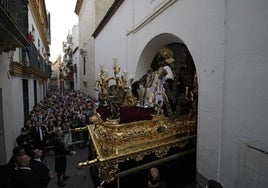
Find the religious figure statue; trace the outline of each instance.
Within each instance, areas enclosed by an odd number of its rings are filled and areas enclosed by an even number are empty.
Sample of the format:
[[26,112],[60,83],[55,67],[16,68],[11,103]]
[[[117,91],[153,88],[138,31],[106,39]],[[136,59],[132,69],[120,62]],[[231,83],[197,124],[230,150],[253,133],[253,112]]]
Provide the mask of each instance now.
[[116,88],[113,84],[109,89],[109,93],[107,98],[108,106],[109,115],[107,119],[110,120],[120,119],[118,118],[120,117],[118,101],[116,95]]
[[178,91],[179,91],[179,83],[180,85],[179,78],[179,73],[177,64],[173,56],[174,56],[172,50],[167,47],[162,47],[159,51],[158,56],[159,70],[159,79],[162,80],[163,84],[163,88],[167,96],[168,100],[164,100],[165,105],[167,110],[167,112],[170,117],[174,117],[180,114],[181,108]]
[[99,102],[103,105],[107,103],[106,98],[108,94],[109,84],[110,80],[114,79],[108,75],[108,71],[104,71],[103,69],[103,65],[101,65],[100,74],[99,72],[98,78],[95,82],[94,84],[95,90],[96,91],[98,92],[98,98]]

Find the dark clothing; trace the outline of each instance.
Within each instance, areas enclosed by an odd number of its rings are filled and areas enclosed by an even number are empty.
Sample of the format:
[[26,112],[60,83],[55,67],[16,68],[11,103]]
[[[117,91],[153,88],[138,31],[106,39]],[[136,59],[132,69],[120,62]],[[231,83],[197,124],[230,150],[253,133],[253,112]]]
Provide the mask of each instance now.
[[79,122],[79,127],[84,127],[88,124],[88,120],[86,119],[80,119]]
[[140,87],[139,88],[139,83],[140,82],[136,81],[131,85],[132,91],[132,95],[133,93],[134,97],[139,98],[138,90]]
[[57,173],[60,172],[64,172],[66,170],[66,166],[67,162],[66,155],[68,155],[70,154],[70,150],[66,148],[66,147],[65,143],[58,138],[56,139],[55,140],[54,144],[55,160],[55,170]]
[[160,182],[162,181],[158,182],[158,185],[150,184],[152,185],[147,185],[147,187],[145,188],[167,188],[167,186],[165,182]]
[[17,169],[15,173],[13,178],[12,176],[12,188],[38,188],[42,187],[34,173],[33,174],[32,170],[26,169]]
[[16,141],[19,147],[20,146],[24,147],[26,153],[29,153],[31,148],[33,147],[32,139],[30,135],[28,134],[25,135],[21,134],[17,137]]
[[[54,144],[55,160],[55,170],[57,174],[57,185],[62,186],[66,185],[65,184],[63,181],[67,179],[70,176],[66,176],[65,172],[66,170],[67,160],[66,155],[70,154],[71,152],[66,146],[63,140],[63,138],[59,137],[58,136],[55,140]],[[65,134],[61,135],[64,136],[64,135]]]
[[[46,128],[44,126],[40,126],[41,131],[39,129],[39,126],[35,126],[31,128],[30,133],[31,136],[33,140],[33,145],[44,152],[44,147],[45,149],[46,142],[48,139],[49,134],[47,132]],[[41,133],[41,135],[40,135],[40,131]],[[42,138],[41,136],[42,135]],[[43,154],[44,156],[44,153]]]
[[0,187],[3,188],[10,188],[11,179],[8,173],[7,174],[8,170],[8,165],[6,164],[4,165],[0,165]]
[[46,165],[46,164],[40,161],[39,161],[32,159],[30,163],[31,170],[34,172],[37,177],[41,185],[41,187],[39,188],[47,188],[48,184],[50,180],[50,178],[49,174],[50,170]]
[[17,159],[15,155],[12,155],[12,156],[9,161],[7,165],[7,171],[8,169],[7,173],[10,178],[14,176],[17,166],[16,163]]
[[67,161],[66,155],[63,155],[65,156],[55,157],[55,170],[58,174],[58,172],[62,172],[66,171]]

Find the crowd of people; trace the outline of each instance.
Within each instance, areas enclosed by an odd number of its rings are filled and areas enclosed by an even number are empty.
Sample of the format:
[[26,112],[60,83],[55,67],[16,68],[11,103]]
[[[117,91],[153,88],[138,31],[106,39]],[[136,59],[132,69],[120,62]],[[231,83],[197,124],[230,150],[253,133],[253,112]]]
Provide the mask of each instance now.
[[[25,120],[24,125],[21,129],[21,133],[16,139],[17,146],[13,149],[13,155],[9,161],[7,166],[8,172],[7,187],[15,188],[22,187],[47,188],[49,182],[53,175],[53,170],[55,170],[57,178],[57,185],[62,187],[66,186],[65,182],[69,177],[66,173],[66,166],[67,162],[66,155],[74,155],[76,151],[72,151],[72,144],[78,142],[83,147],[88,141],[88,132],[77,132],[73,131],[75,128],[87,126],[90,122],[90,118],[93,114],[94,108],[94,101],[89,97],[78,91],[54,90],[50,90],[46,97],[36,105],[30,113],[28,118]],[[49,169],[44,161],[45,152],[49,150],[55,155],[55,169]]]

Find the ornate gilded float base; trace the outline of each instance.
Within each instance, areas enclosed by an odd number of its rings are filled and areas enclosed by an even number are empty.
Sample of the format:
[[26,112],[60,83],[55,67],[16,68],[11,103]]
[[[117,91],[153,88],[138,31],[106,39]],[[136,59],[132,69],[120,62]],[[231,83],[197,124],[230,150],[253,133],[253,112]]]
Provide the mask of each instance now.
[[109,182],[113,180],[117,171],[118,173],[120,163],[129,160],[134,160],[138,161],[143,159],[145,156],[154,153],[159,159],[166,155],[171,147],[184,147],[188,142],[196,137],[196,116],[185,115],[175,119],[171,119],[164,116],[156,116],[151,120],[131,122],[129,123],[117,124],[113,122],[103,122],[100,117],[100,115],[96,113],[93,118],[94,125],[88,125],[89,137],[96,151],[97,158],[93,160],[84,162],[78,164],[78,168],[89,167],[93,165],[97,165],[99,170],[99,176],[103,181]]

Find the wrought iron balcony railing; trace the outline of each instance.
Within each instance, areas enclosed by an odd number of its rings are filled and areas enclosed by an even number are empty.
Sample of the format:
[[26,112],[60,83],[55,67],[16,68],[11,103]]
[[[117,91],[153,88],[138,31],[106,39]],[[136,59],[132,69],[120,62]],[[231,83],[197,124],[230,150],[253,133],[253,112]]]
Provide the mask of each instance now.
[[26,0],[0,0],[0,52],[4,51],[6,52],[10,50],[13,50],[18,47],[23,47],[29,45],[29,42],[27,38],[28,32],[28,1]]
[[16,62],[15,61],[11,63],[11,73],[18,76],[24,76],[39,79],[48,79],[51,75],[52,71],[51,68],[51,64],[48,60],[47,58],[43,58],[33,43],[32,42],[29,46],[22,48],[22,63]]
[[33,43],[31,42],[30,46],[26,47],[25,50],[28,55],[29,59],[28,63],[27,61],[22,62],[24,63],[22,64],[27,65],[41,72],[41,73],[47,75],[45,76],[50,76],[51,72],[51,67],[48,62],[47,60],[46,60],[42,57],[37,49]]

